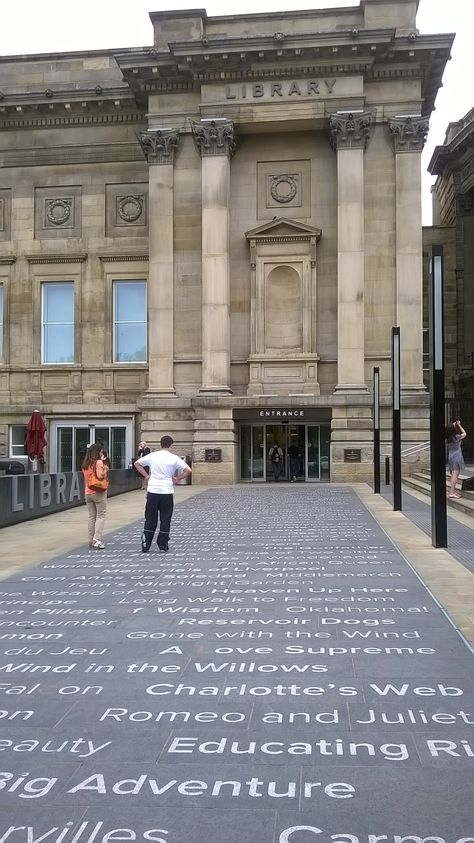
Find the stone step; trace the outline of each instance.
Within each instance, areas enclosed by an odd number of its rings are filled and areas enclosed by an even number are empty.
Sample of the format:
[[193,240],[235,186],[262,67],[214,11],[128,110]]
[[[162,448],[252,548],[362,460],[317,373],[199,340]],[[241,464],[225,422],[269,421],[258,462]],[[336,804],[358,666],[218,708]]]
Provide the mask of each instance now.
[[[456,485],[457,490],[468,500],[474,501],[474,491],[462,491],[461,485],[462,480],[472,475],[464,473],[461,473],[458,481]],[[417,479],[421,482],[426,483],[430,486],[431,482],[431,476],[429,470],[424,469],[413,473],[410,477]],[[446,484],[448,490],[450,487],[450,476],[448,471],[446,474]],[[405,478],[403,478],[404,482]]]
[[[412,489],[426,497],[428,502],[431,497],[431,485],[429,473],[417,472],[416,474],[403,478],[402,485],[408,492]],[[461,498],[457,499],[452,499],[447,497],[447,502],[448,508],[461,512],[470,516],[474,519],[474,496],[472,492],[465,492]]]

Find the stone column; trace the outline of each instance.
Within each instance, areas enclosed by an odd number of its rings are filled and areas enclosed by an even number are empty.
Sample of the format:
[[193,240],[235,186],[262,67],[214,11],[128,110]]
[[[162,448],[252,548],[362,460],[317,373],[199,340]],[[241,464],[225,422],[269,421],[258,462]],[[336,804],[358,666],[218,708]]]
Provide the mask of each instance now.
[[229,239],[230,159],[236,147],[233,122],[226,120],[195,122],[192,126],[195,143],[202,159],[202,382],[201,393],[230,393],[230,290]]
[[422,244],[421,154],[428,130],[428,117],[404,117],[389,119],[389,128],[393,141],[396,159],[396,323],[400,328],[401,358],[401,390],[406,391],[426,391],[423,382],[423,287]]
[[330,130],[332,143],[337,152],[338,224],[338,381],[335,392],[349,393],[366,391],[364,368],[364,270],[365,254],[364,231],[364,152],[370,139],[374,116],[373,112],[341,113],[330,115]]
[[140,133],[139,137],[142,148],[149,164],[149,270],[148,293],[148,342],[149,376],[148,393],[167,395],[175,395],[173,371],[174,351],[174,245],[173,238],[174,182],[174,159],[179,141],[179,131],[174,129],[150,130]]

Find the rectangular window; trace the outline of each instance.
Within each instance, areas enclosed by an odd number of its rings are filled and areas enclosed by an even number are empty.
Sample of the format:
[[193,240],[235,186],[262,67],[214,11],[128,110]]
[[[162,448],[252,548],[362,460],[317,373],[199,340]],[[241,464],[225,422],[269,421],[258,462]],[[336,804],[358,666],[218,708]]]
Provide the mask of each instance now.
[[10,428],[10,457],[17,457],[26,456],[25,449],[26,426],[22,425],[12,425]]
[[80,470],[88,445],[94,442],[99,442],[107,452],[113,469],[122,469],[127,467],[127,432],[129,433],[128,452],[130,458],[131,452],[131,425],[108,423],[104,426],[101,422],[85,425],[82,421],[70,424],[60,423],[54,432],[54,425],[51,432],[51,441],[56,443],[56,470],[61,472],[74,471]]
[[42,284],[42,363],[74,363],[74,282],[48,282]]
[[146,281],[116,281],[113,286],[114,294],[114,362],[124,363],[147,362],[147,314]]
[[0,362],[4,357],[4,288],[3,284],[0,284]]

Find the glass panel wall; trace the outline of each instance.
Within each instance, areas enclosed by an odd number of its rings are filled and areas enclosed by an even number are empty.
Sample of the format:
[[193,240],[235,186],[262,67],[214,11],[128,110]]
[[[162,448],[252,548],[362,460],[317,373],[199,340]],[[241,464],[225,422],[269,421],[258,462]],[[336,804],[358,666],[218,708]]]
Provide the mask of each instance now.
[[330,425],[322,425],[320,427],[320,480],[330,480]]
[[319,459],[320,453],[319,434],[320,430],[319,425],[307,425],[307,476],[308,480],[320,480],[320,472]]
[[112,419],[105,422],[97,420],[87,424],[78,420],[65,420],[52,422],[50,433],[51,456],[49,470],[53,472],[80,471],[87,448],[92,442],[99,442],[108,454],[113,469],[120,469],[127,468],[129,461],[133,456],[133,424],[132,419],[116,423]]
[[252,480],[265,480],[265,460],[264,425],[254,425],[252,429],[253,434],[252,439],[252,451],[253,463]]
[[[240,479],[244,481],[261,480],[271,482],[279,481],[296,482],[330,480],[330,424],[266,424],[262,425],[242,424],[240,430]],[[279,451],[279,461],[272,460],[275,446]]]
[[252,429],[250,425],[241,425],[240,436],[240,476],[242,481],[248,481],[252,479],[252,460],[251,456],[252,440]]

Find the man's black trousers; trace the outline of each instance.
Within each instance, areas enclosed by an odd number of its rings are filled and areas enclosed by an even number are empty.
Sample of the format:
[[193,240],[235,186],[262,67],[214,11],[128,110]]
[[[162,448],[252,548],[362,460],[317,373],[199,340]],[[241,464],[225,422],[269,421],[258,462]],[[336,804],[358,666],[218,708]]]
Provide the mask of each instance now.
[[151,546],[158,522],[158,515],[160,518],[160,525],[157,540],[158,547],[163,550],[167,550],[170,530],[171,517],[173,512],[174,498],[174,494],[162,494],[147,492],[145,512],[145,521],[142,541],[142,545],[146,550]]

